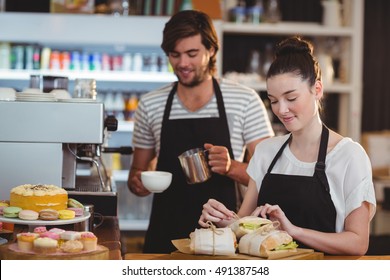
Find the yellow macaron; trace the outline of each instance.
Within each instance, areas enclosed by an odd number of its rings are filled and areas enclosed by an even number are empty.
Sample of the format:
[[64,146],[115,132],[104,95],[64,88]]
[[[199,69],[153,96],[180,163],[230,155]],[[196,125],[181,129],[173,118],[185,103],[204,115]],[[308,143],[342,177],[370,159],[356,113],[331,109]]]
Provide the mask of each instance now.
[[75,218],[75,212],[71,210],[60,210],[58,211],[59,215],[59,219],[68,220],[66,219],[71,219]]

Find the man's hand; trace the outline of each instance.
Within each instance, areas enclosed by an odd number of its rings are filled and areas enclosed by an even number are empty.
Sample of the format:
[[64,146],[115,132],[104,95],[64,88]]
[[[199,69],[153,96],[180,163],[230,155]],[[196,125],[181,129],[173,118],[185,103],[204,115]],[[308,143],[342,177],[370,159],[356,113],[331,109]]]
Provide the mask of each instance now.
[[215,146],[211,144],[205,142],[204,147],[207,151],[208,149],[208,163],[212,171],[219,174],[224,175],[226,175],[229,171],[231,167],[232,162],[227,148],[223,146]]

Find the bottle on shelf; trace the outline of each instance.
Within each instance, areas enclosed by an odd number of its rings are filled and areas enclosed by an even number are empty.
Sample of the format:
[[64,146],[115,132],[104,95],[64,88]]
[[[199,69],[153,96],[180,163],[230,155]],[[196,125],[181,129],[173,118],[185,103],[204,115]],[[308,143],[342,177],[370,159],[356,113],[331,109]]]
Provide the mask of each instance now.
[[180,11],[187,10],[192,10],[193,8],[192,1],[190,0],[183,0],[180,6]]
[[269,2],[265,12],[265,21],[271,23],[276,23],[280,21],[281,21],[282,17],[280,9],[279,0],[269,0]]

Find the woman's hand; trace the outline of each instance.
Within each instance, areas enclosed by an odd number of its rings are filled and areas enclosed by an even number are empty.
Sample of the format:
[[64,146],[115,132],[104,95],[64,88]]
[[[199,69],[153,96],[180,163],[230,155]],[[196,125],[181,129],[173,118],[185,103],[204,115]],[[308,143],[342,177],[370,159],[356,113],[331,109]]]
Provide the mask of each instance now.
[[231,167],[232,162],[227,148],[223,146],[215,146],[211,144],[205,142],[204,147],[207,151],[208,150],[209,155],[208,156],[208,163],[214,173],[225,175],[228,173]]
[[252,213],[251,215],[255,216],[259,216],[263,218],[267,218],[271,220],[272,221],[277,221],[280,223],[280,227],[281,229],[287,231],[291,236],[293,232],[293,231],[297,229],[297,227],[293,225],[285,215],[285,214],[279,206],[280,205],[274,205],[266,204],[256,208]]
[[199,223],[202,227],[208,227],[207,221],[213,222],[213,223],[218,225],[219,227],[223,227],[231,223],[234,218],[234,212],[228,209],[221,203],[214,199],[209,199],[208,202],[203,205],[202,215],[200,216]]

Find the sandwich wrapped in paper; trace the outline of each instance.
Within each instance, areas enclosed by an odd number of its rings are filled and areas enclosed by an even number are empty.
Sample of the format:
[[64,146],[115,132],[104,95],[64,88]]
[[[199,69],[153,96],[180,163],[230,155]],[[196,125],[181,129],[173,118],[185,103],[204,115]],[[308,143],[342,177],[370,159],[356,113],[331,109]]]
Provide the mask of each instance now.
[[239,239],[244,235],[248,233],[250,233],[265,225],[273,223],[272,222],[272,221],[267,219],[255,216],[248,216],[240,218],[239,218],[229,226],[233,231],[236,235],[237,239]]
[[187,254],[219,255],[223,255],[227,256],[231,255],[235,255],[237,244],[236,238],[234,232],[229,228],[217,228],[211,223],[209,228],[195,229],[195,231],[190,233],[190,238],[182,239],[172,240],[173,245],[181,252]]
[[260,257],[267,258],[272,254],[278,252],[296,252],[296,249],[298,246],[291,236],[286,232],[275,228],[274,224],[269,224],[245,235],[240,239],[239,246],[239,252],[243,254],[251,255]]
[[195,254],[218,255],[234,255],[236,250],[237,244],[235,235],[230,228],[222,228],[208,227],[210,228],[195,229],[190,235],[191,242],[190,247],[194,252]]

